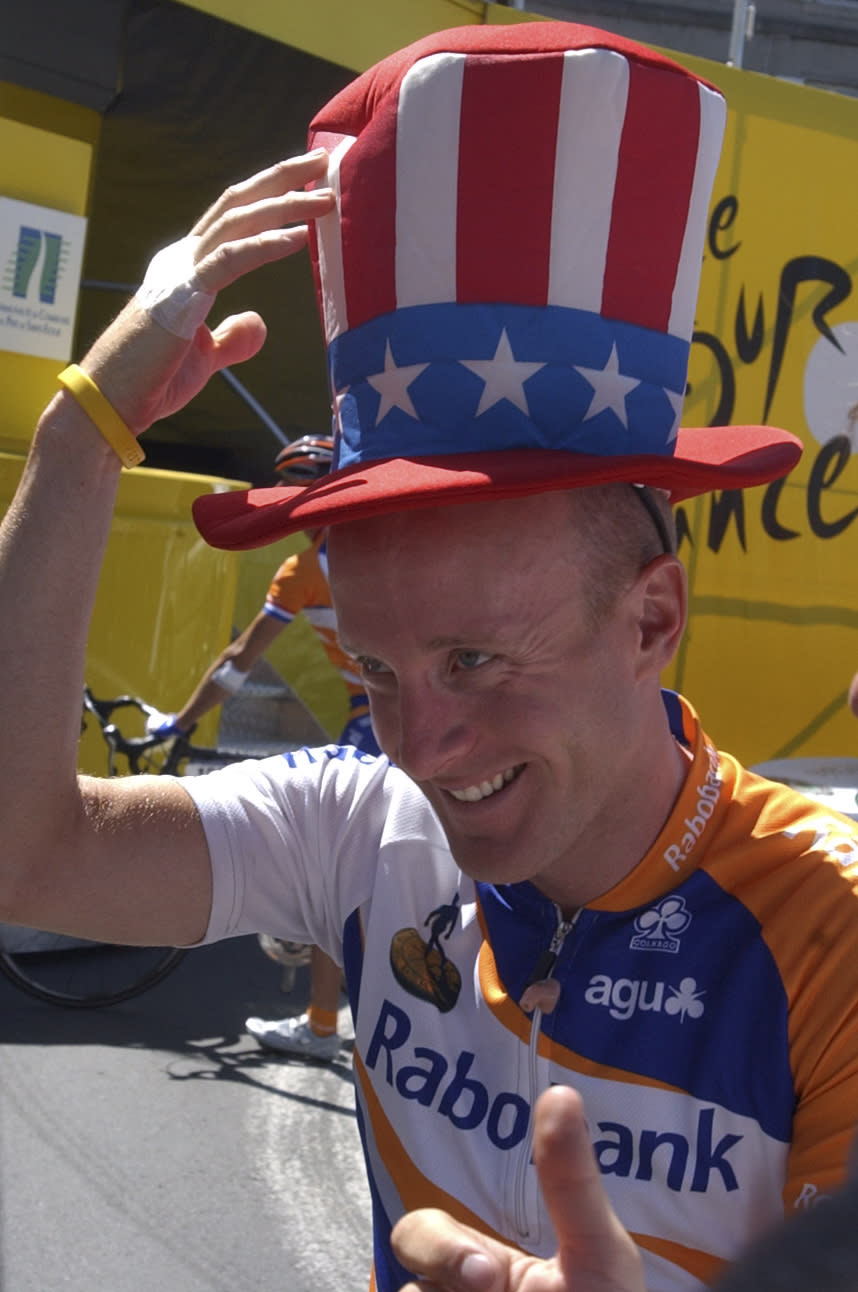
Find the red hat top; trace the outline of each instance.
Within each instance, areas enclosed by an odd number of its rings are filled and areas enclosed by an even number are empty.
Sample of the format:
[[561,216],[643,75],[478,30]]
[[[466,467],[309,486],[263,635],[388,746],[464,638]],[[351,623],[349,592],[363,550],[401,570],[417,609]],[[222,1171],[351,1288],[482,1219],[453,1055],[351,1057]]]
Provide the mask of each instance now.
[[466,26],[432,35],[387,58],[358,78],[316,115],[309,143],[330,150],[328,182],[337,194],[336,209],[317,223],[311,244],[328,359],[336,446],[333,472],[311,487],[206,496],[195,503],[195,519],[206,540],[225,548],[257,547],[295,530],[408,507],[503,497],[624,480],[661,487],[676,501],[714,488],[741,488],[786,475],[801,453],[798,439],[770,427],[679,428],[707,218],[727,111],[720,92],[682,66],[640,45],[595,29],[559,21],[505,26]]

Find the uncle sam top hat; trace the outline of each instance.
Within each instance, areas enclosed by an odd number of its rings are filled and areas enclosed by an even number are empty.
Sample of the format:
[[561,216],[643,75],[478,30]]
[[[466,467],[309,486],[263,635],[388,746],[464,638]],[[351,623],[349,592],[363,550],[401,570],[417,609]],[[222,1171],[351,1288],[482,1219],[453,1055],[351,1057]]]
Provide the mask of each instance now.
[[297,530],[402,509],[625,481],[661,487],[675,502],[709,490],[752,486],[785,475],[799,459],[801,443],[784,431],[762,426],[679,428],[709,205],[727,113],[721,93],[679,64],[619,36],[566,22],[530,22],[507,26],[467,26],[431,35],[384,60],[359,77],[318,113],[310,128],[310,145],[330,150],[328,182],[337,194],[337,207],[311,230],[311,246],[327,350],[336,443],[334,469],[316,485],[204,496],[193,505],[199,531],[215,547],[257,547]]

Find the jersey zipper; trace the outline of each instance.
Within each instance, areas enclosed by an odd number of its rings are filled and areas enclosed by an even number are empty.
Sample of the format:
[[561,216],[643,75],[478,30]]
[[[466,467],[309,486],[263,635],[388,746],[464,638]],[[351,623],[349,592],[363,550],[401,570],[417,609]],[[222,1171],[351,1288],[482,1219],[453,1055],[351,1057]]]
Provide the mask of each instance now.
[[[522,1144],[516,1167],[513,1186],[514,1219],[519,1239],[530,1237],[526,1197],[526,1179],[532,1155],[533,1106],[540,1091],[538,1087],[538,1046],[542,1019],[545,1012],[541,1004],[536,1003],[532,1013],[528,1051],[528,1097],[531,1113],[528,1132]],[[573,929],[581,913],[580,908],[567,921],[559,910],[556,906],[557,923],[547,950],[543,951],[525,986],[520,1002],[523,1008],[528,992],[538,993],[539,985],[551,983],[559,997],[559,986],[553,978],[554,969],[567,937]],[[556,1000],[547,1013],[556,1008]]]

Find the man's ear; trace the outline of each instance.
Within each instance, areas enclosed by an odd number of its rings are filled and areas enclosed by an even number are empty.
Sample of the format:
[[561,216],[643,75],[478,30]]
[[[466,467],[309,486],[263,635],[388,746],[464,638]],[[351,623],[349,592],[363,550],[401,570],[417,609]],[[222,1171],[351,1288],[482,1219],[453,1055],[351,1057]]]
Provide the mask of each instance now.
[[641,673],[661,673],[671,662],[678,647],[686,624],[687,610],[687,580],[685,568],[675,555],[664,553],[647,564],[638,577],[635,587],[637,606],[639,641],[639,666]]

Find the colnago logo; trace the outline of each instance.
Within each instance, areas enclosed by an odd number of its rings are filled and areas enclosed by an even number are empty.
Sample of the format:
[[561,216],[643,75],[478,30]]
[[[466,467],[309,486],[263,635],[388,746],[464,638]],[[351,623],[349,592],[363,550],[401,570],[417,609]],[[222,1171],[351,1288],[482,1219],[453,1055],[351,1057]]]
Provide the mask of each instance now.
[[597,974],[592,977],[585,991],[584,998],[587,1003],[607,1008],[611,1016],[620,1021],[628,1021],[637,1011],[659,1013],[677,1017],[682,1023],[686,1018],[699,1019],[704,1014],[703,991],[698,991],[695,979],[690,977],[683,978],[677,987],[661,982],[623,978],[613,979],[607,975]]
[[676,954],[680,949],[679,935],[687,929],[693,919],[681,894],[672,894],[664,898],[658,903],[638,916],[634,923],[638,934],[630,940],[630,948],[636,950],[655,951]]
[[407,1046],[412,1028],[410,1017],[401,1009],[385,998],[365,1058],[367,1068],[374,1071],[377,1067],[389,1086],[393,1087],[403,1099],[412,1100],[447,1120],[460,1130],[483,1130],[490,1142],[498,1149],[511,1150],[525,1138],[530,1118],[530,1105],[522,1096],[510,1091],[492,1092],[486,1084],[470,1074],[476,1055],[464,1049],[453,1061],[438,1051],[426,1046]]
[[719,799],[722,786],[717,753],[711,746],[707,746],[709,768],[703,783],[697,786],[698,797],[692,814],[684,819],[685,831],[678,842],[672,843],[664,851],[664,858],[673,871],[679,872],[681,862],[689,856],[703,833]]
[[643,1181],[663,1179],[669,1189],[676,1192],[706,1193],[714,1172],[728,1193],[739,1189],[737,1175],[727,1156],[743,1139],[742,1135],[727,1133],[716,1139],[714,1107],[699,1110],[695,1132],[691,1137],[676,1131],[660,1131],[653,1129],[633,1129],[619,1122],[601,1121],[596,1124],[599,1137],[593,1137],[593,1147],[601,1172]]

